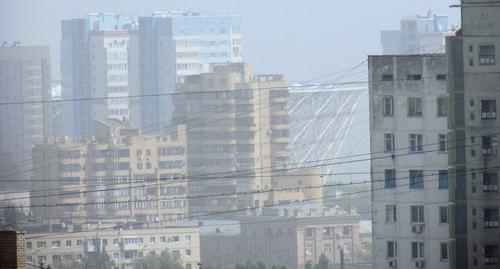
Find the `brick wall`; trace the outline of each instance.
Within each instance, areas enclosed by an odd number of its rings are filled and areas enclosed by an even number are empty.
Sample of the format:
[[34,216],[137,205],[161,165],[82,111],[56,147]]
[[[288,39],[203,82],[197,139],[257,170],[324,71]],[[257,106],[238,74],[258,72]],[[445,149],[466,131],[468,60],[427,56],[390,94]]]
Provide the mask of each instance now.
[[0,267],[3,269],[26,269],[26,261],[25,240],[24,233],[16,231],[0,231]]

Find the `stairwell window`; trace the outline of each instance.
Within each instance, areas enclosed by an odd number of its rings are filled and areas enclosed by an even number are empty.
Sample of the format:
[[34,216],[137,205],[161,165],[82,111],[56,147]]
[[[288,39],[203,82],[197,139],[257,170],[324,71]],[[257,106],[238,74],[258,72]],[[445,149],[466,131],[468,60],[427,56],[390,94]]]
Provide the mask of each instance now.
[[479,64],[482,65],[495,65],[496,63],[496,59],[495,46],[493,45],[486,45],[484,46],[479,46]]
[[439,134],[438,137],[438,151],[441,153],[446,152],[447,148],[447,135],[445,134]]
[[392,204],[393,205],[386,205],[386,223],[395,223],[397,220],[397,210],[396,205]]
[[449,261],[449,247],[447,242],[441,242],[440,245],[440,260],[443,261]]
[[448,224],[449,211],[447,206],[442,206],[440,207],[439,208],[439,214],[440,212],[439,221],[440,219],[439,223],[442,224]]
[[383,98],[383,116],[386,117],[393,117],[394,111],[394,104],[393,97],[391,96],[387,96]]
[[445,96],[441,96],[437,98],[437,116],[440,117],[446,117],[447,115],[447,97]]
[[395,241],[387,241],[387,258],[389,259],[393,259],[397,257],[397,242]]
[[396,173],[394,169],[385,169],[384,174],[385,175],[384,186],[386,188],[395,188],[396,186]]
[[385,144],[384,148],[385,152],[394,152],[395,150],[395,137],[394,133],[388,133],[384,134],[384,144]]
[[439,170],[438,179],[438,185],[439,189],[448,189],[448,170]]

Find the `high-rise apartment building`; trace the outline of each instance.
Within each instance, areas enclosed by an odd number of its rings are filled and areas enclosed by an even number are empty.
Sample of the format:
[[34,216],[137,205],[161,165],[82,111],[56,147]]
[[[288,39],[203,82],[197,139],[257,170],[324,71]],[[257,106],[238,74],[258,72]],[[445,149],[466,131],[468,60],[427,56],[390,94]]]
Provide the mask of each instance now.
[[30,170],[32,166],[30,159],[33,145],[46,142],[47,136],[46,107],[43,101],[50,100],[50,88],[51,74],[49,48],[45,46],[20,46],[16,45],[0,47],[0,99],[3,104],[0,107],[0,161],[3,165],[0,169],[0,174],[4,180],[18,179],[18,183],[14,181],[5,185],[3,189],[14,186],[22,188],[29,188]]
[[452,223],[450,231],[453,247],[451,258],[453,269],[500,268],[500,241],[499,212],[500,208],[498,188],[498,167],[500,160],[498,153],[497,139],[499,135],[499,118],[497,114],[497,105],[500,100],[499,84],[500,78],[500,65],[497,60],[500,53],[500,1],[461,0],[462,29],[456,32],[456,36],[447,39],[447,52],[449,68],[448,92],[450,97],[450,115],[449,119],[450,137],[450,148],[449,157],[450,173],[456,174],[456,179],[450,182],[450,198],[453,208],[451,217]]
[[138,221],[161,221],[170,222],[185,219],[187,211],[186,153],[185,129],[181,126],[173,127],[169,135],[157,136],[142,134],[138,129],[117,120],[113,119],[95,123],[95,140],[89,142],[83,141],[64,141],[57,143],[36,146],[33,151],[35,173],[31,195],[32,210],[38,223],[50,224],[57,223],[82,223],[90,219],[128,219],[132,218]]
[[369,56],[369,73],[371,156],[373,240],[373,266],[378,269],[403,268],[417,268],[440,269],[450,268],[448,225],[449,221],[448,190],[447,119],[447,94],[446,90],[447,72],[446,56],[442,54],[426,54],[428,55]]
[[381,31],[381,42],[383,54],[413,54],[436,53],[442,53],[445,49],[445,37],[449,31],[448,20],[448,16],[437,15],[433,14],[429,11],[427,15],[419,15],[402,19],[400,30],[393,30]]
[[100,13],[98,14],[89,14],[85,17],[62,21],[61,62],[61,72],[62,100],[73,100],[64,103],[64,130],[66,135],[90,138],[92,136],[94,119],[101,120],[110,119],[131,120],[139,127],[138,119],[140,103],[130,103],[128,96],[138,94],[138,78],[130,73],[138,66],[137,51],[137,24],[134,19],[120,14]]
[[[289,120],[287,107],[288,97],[288,89],[281,75],[253,75],[248,64],[234,63],[215,66],[213,72],[186,77],[184,82],[177,86],[178,95],[174,98],[175,109],[174,118],[176,122],[186,125],[188,150],[187,157],[189,165],[188,173],[189,191],[193,195],[242,192],[259,190],[268,191],[279,186],[283,187],[287,181],[283,180],[279,182],[273,178],[284,176],[290,159],[288,143],[289,135]],[[279,198],[271,199],[267,193],[263,194],[206,197],[190,202],[190,210],[195,213],[241,208],[249,206],[260,206],[280,200]],[[295,183],[299,184],[301,178],[296,178]],[[303,184],[315,184],[303,181]]]
[[185,76],[207,72],[213,64],[242,61],[241,17],[228,15],[206,15],[199,12],[155,12],[150,16],[136,19],[117,14],[101,13],[88,15],[84,18],[62,21],[62,36],[61,49],[62,99],[85,99],[92,98],[98,100],[81,100],[65,103],[65,134],[73,136],[90,137],[93,131],[93,119],[101,120],[113,118],[130,120],[134,125],[149,133],[164,132],[172,117],[172,99],[170,95],[175,91],[176,79],[181,82]]
[[241,16],[233,15],[216,15],[206,14],[196,11],[159,11],[152,14],[152,19],[157,20],[160,18],[170,18],[172,23],[172,32],[175,43],[175,58],[178,81],[182,83],[184,76],[209,72],[210,68],[213,64],[242,62],[242,47]]

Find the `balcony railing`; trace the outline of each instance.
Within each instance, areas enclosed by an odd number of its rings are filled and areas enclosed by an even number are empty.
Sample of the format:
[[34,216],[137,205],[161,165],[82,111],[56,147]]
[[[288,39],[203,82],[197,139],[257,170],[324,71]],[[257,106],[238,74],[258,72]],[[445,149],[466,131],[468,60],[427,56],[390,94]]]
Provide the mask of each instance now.
[[494,112],[488,111],[484,111],[486,112],[481,112],[481,119],[485,120],[496,119],[496,112],[492,111]]
[[484,227],[487,228],[498,228],[499,226],[498,218],[497,220],[485,219],[484,222]]
[[494,184],[496,185],[491,185],[491,184],[489,185],[483,185],[483,192],[497,192],[498,190],[498,185]]
[[479,58],[480,65],[495,65],[496,59],[495,55],[480,55]]
[[497,256],[493,256],[485,255],[484,258],[484,264],[498,264],[499,262],[499,257]]

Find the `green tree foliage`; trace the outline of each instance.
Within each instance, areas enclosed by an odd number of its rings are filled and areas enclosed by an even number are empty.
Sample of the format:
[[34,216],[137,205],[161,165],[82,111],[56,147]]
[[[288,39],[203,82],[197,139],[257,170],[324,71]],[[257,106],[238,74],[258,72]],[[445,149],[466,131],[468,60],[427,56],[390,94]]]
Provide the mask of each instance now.
[[[265,264],[263,262],[259,262],[255,263],[255,264],[251,262],[247,262],[246,264],[236,264],[235,269],[268,269]],[[269,269],[287,269],[287,267],[282,265],[272,265]]]
[[327,257],[323,254],[321,254],[319,258],[319,260],[317,264],[315,265],[315,269],[329,269],[330,267],[330,262]]
[[82,264],[76,261],[72,260],[70,261],[65,261],[61,263],[55,264],[53,265],[54,269],[80,269],[82,268]]
[[114,264],[110,257],[105,251],[104,247],[101,248],[100,244],[100,240],[96,240],[95,251],[91,252],[86,251],[85,256],[82,263],[82,268],[85,269],[112,269]]
[[179,257],[170,254],[165,252],[159,256],[155,254],[151,253],[147,256],[142,258],[135,261],[133,267],[135,269],[184,269]]

